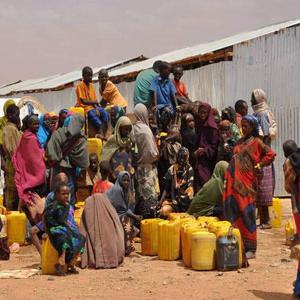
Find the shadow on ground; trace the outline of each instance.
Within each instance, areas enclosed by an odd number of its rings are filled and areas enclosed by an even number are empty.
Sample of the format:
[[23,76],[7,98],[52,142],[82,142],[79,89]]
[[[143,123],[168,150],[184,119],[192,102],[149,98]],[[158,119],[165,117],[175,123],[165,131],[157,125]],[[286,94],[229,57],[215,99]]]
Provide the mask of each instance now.
[[295,299],[292,294],[283,293],[267,291],[253,290],[249,290],[249,292],[253,294],[255,296],[260,299],[267,300],[288,300]]

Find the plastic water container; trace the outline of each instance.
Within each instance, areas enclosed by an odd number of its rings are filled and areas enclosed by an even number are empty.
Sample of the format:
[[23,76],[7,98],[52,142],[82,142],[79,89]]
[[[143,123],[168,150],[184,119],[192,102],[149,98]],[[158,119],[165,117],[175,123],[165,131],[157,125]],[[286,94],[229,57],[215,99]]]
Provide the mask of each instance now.
[[186,219],[184,218],[194,219],[194,217],[186,213],[171,213],[168,215],[168,219],[171,220]]
[[84,207],[82,207],[80,208],[75,210],[74,213],[74,219],[78,227],[80,226],[81,218],[83,211]]
[[182,241],[181,245],[182,249],[182,256],[184,264],[187,267],[191,267],[191,257],[192,239],[192,234],[195,232],[204,231],[208,232],[206,228],[202,228],[199,224],[194,224],[186,223],[183,228]]
[[55,274],[56,270],[55,269],[55,264],[57,264],[58,260],[58,253],[54,247],[52,245],[49,238],[48,237],[42,241],[42,274],[52,275]]
[[239,267],[239,244],[238,239],[233,233],[233,227],[230,227],[228,233],[222,236],[217,239],[217,269],[220,271],[224,271],[237,270]]
[[159,259],[173,261],[179,259],[180,255],[180,222],[176,221],[163,221],[158,224],[158,255]]
[[[232,232],[233,236],[235,236],[238,242],[238,253],[239,263],[239,267],[242,267],[243,261],[243,253],[242,240],[240,230],[236,228],[232,228]],[[216,233],[217,238],[224,237],[225,237],[228,235],[228,231],[231,227],[227,228],[223,228],[219,229]]]
[[215,269],[216,255],[216,235],[207,231],[197,231],[192,234],[191,260],[192,269],[197,270],[211,270]]
[[219,230],[223,230],[223,228],[227,232],[231,225],[231,223],[227,221],[216,221],[218,222],[213,222],[208,225],[208,229],[210,233],[211,232],[217,234],[217,233]]
[[90,153],[96,153],[98,157],[99,161],[100,160],[102,149],[102,140],[97,138],[89,138],[87,139],[88,151]]
[[7,221],[7,233],[9,245],[14,244],[12,243],[17,243],[20,245],[24,245],[25,241],[26,233],[26,215],[17,211],[11,211],[6,215]]
[[287,221],[285,227],[285,233],[286,241],[286,245],[290,246],[293,240],[295,233],[295,228],[293,223],[291,219]]
[[205,216],[201,216],[197,218],[197,220],[201,225],[203,227],[208,227],[209,224],[214,222],[218,222],[220,220],[216,217],[209,217]]
[[282,222],[282,207],[281,202],[279,198],[275,198],[274,197],[272,206],[269,207],[269,211],[271,222],[272,227],[275,228],[281,228]]
[[85,116],[84,108],[80,107],[71,107],[70,106],[69,111],[74,113],[74,114],[78,113],[76,114],[81,114],[84,118]]
[[0,195],[0,206],[3,206],[3,202],[4,204],[3,199],[3,195]]
[[141,245],[142,255],[149,256],[154,256],[158,254],[158,224],[163,221],[161,220],[163,219],[146,219],[141,221]]

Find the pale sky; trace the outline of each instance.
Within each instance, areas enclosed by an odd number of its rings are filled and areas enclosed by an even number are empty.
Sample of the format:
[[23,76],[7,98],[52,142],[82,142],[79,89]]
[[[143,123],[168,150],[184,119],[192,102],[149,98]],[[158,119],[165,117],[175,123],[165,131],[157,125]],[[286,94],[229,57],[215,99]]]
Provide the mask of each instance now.
[[213,40],[287,20],[300,18],[300,0],[171,0],[167,1],[157,0],[85,0],[81,1],[69,0],[0,0],[0,85],[19,80],[42,77],[59,73],[73,71],[87,65],[95,67],[134,57],[143,54],[149,57],[204,42]]

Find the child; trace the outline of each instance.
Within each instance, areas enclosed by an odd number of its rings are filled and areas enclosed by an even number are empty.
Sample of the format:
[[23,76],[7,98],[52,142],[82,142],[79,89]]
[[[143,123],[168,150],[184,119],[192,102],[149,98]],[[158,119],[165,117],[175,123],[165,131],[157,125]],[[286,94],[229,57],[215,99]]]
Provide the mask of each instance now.
[[158,175],[159,181],[160,191],[164,191],[165,187],[165,179],[164,177],[169,168],[172,164],[176,163],[176,158],[178,150],[181,148],[181,136],[178,127],[173,125],[167,135],[165,139],[161,141],[160,149],[159,150],[160,156],[158,166]]
[[[41,257],[42,255],[42,245],[40,239],[40,238],[45,232],[45,226],[44,221],[40,221],[32,227],[30,228],[29,232],[31,240],[33,244],[36,248],[40,255]],[[45,211],[46,207],[52,203],[55,195],[53,191],[47,195],[46,199],[42,198],[40,198],[37,194],[33,194],[34,202],[35,203],[43,203],[44,205],[43,212]],[[59,173],[55,178],[55,182],[57,183],[61,183],[68,184],[68,178],[65,173]],[[73,214],[73,208],[71,207],[69,213]]]
[[108,113],[101,107],[97,101],[95,89],[92,83],[93,73],[92,69],[89,67],[84,67],[82,71],[82,75],[83,79],[81,83],[77,85],[76,89],[77,103],[76,105],[79,107],[83,107],[85,112],[88,117],[88,119],[99,133],[103,133],[103,128],[106,128],[108,123],[109,117]]
[[99,172],[99,162],[98,157],[96,153],[90,153],[89,158],[89,163],[90,161],[89,168],[86,170],[82,171],[80,176],[77,181],[78,190],[77,193],[77,199],[79,199],[79,201],[83,201],[87,198],[92,195],[93,187],[96,182],[101,179],[101,176]]
[[101,69],[98,76],[99,82],[99,92],[101,96],[103,101],[101,102],[103,103],[107,102],[109,105],[123,107],[125,110],[128,105],[128,103],[121,94],[116,86],[109,80],[108,71],[105,69]]
[[182,66],[175,66],[173,69],[173,77],[174,75],[173,83],[176,89],[176,94],[177,100],[179,104],[187,103],[191,102],[191,101],[188,96],[188,92],[186,86],[182,80],[181,82],[181,78],[183,75],[183,70]]
[[176,92],[176,89],[173,83],[169,78],[171,71],[171,67],[169,63],[165,62],[161,62],[159,66],[159,75],[152,82],[150,89],[152,97],[153,106],[157,107],[157,113],[158,125],[163,121],[160,119],[175,119],[176,114],[177,100],[175,96]]
[[186,212],[193,198],[194,194],[193,184],[194,178],[194,173],[192,168],[189,162],[189,152],[187,148],[181,147],[178,152],[177,157],[176,163],[171,166],[168,170],[165,176],[166,183],[164,192],[163,192],[160,203],[161,204],[160,215],[166,218],[170,212]]
[[[299,241],[300,235],[300,150],[297,146],[294,140],[287,140],[283,145],[283,149],[286,159],[283,167],[285,180],[285,188],[288,193],[291,193],[292,207],[295,222],[297,230],[297,237]],[[300,294],[300,259],[298,254],[298,269],[296,281],[294,287],[294,295],[299,298]],[[292,248],[292,253],[299,249],[299,245]]]
[[75,268],[75,264],[78,256],[84,251],[85,238],[80,233],[72,214],[69,214],[71,207],[69,203],[70,190],[67,184],[63,183],[60,183],[55,185],[55,194],[53,202],[46,207],[45,218],[46,231],[54,248],[57,250],[59,255],[58,262],[55,266],[57,276],[65,276],[66,274],[65,269],[67,268],[68,273],[78,274],[78,272]]
[[100,164],[100,168],[101,178],[94,183],[92,194],[97,193],[104,193],[108,191],[113,185],[114,184],[109,181],[109,177],[111,176],[111,171],[110,162],[108,161],[101,161]]
[[243,117],[248,114],[248,105],[246,101],[242,100],[237,100],[239,101],[236,101],[235,105],[236,119],[236,123],[239,128],[241,128],[241,123],[242,117]]

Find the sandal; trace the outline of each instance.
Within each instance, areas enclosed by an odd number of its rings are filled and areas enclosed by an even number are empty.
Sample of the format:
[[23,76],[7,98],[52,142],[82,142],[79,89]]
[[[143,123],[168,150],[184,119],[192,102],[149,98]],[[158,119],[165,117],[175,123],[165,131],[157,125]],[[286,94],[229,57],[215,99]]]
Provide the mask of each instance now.
[[67,273],[72,274],[79,274],[79,271],[73,266],[68,266],[68,268]]
[[272,229],[272,225],[270,224],[261,224],[257,227],[259,227],[259,229],[265,230]]
[[248,260],[253,259],[257,258],[256,257],[256,256],[255,252],[249,251],[247,252],[246,253],[246,257]]
[[63,266],[59,264],[55,264],[56,275],[59,276],[66,276],[66,274],[64,270],[64,266]]

